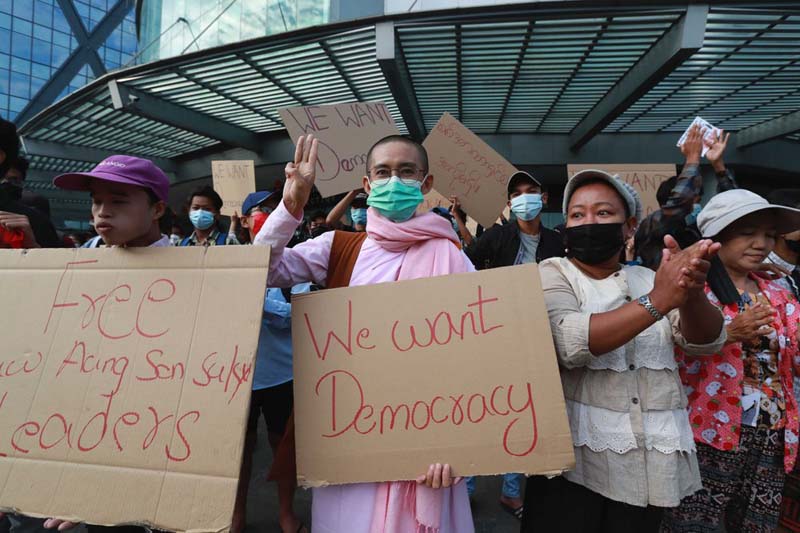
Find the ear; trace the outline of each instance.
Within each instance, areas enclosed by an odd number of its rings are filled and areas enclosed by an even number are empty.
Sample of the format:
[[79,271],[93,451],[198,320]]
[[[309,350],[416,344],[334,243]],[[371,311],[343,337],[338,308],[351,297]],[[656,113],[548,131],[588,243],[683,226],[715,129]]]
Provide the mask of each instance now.
[[634,217],[630,217],[625,223],[623,229],[624,236],[626,240],[634,236],[636,232],[638,225],[638,220]]
[[547,205],[549,199],[549,195],[548,192],[543,192],[542,194],[541,192],[542,199],[542,203],[545,205]]
[[250,226],[249,222],[250,216],[248,215],[241,215],[239,221],[240,219],[240,225],[244,228],[249,228]]
[[432,190],[433,187],[434,177],[432,174],[429,174],[424,181],[422,185],[421,190],[422,194],[425,195]]
[[363,188],[366,193],[368,194],[372,191],[371,190],[369,179],[367,176],[363,176],[362,181]]
[[166,212],[167,206],[164,201],[159,201],[152,206],[154,211],[153,212],[153,220],[156,221],[160,220],[164,216]]

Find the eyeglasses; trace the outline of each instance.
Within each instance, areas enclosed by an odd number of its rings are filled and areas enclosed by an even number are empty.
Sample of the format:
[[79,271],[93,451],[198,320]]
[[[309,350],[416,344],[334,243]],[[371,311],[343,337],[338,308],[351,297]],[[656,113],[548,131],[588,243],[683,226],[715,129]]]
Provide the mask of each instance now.
[[250,210],[248,214],[252,215],[256,212],[260,212],[266,214],[271,214],[274,210],[275,209],[265,206],[255,206]]
[[384,166],[374,167],[370,170],[370,176],[371,184],[381,186],[389,183],[392,176],[397,175],[401,182],[407,185],[414,185],[419,183],[417,176],[425,171],[413,165],[404,165],[397,168],[392,168]]

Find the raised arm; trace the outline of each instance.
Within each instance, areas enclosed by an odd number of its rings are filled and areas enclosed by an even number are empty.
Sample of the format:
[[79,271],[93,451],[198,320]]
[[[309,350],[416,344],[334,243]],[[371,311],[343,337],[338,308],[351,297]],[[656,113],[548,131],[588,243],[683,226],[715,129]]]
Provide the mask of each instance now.
[[347,211],[358,193],[363,191],[361,188],[347,193],[334,207],[328,214],[326,218],[326,224],[332,227],[338,227],[337,225],[341,218]]

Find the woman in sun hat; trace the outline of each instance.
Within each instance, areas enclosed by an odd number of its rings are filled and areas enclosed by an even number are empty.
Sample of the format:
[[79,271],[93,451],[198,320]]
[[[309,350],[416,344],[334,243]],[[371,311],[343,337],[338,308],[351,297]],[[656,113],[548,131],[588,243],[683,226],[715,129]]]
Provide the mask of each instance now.
[[793,375],[797,369],[798,343],[796,339],[800,309],[791,292],[777,283],[755,275],[762,263],[772,250],[777,236],[800,228],[800,210],[770,204],[760,196],[742,188],[715,195],[696,219],[702,235],[722,244],[712,264],[705,289],[709,300],[722,311],[725,317],[728,340],[723,350],[707,355],[690,355],[678,350],[681,377],[689,399],[689,418],[693,429],[704,490],[684,499],[681,506],[665,515],[661,530],[671,532],[774,531],[778,524],[785,473],[791,471],[796,461],[798,437],[798,408],[792,391]]

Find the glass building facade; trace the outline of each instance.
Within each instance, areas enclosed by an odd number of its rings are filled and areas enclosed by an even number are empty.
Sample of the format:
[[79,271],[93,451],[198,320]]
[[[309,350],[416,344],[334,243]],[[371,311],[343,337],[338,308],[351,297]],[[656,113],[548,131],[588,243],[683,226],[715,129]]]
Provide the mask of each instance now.
[[[79,45],[57,0],[0,0],[0,116],[13,121]],[[107,70],[113,70],[133,61],[137,48],[135,13],[133,8],[123,21],[109,36],[105,42],[97,51]],[[115,0],[71,0],[87,33],[90,34],[107,13],[115,4]],[[83,86],[94,78],[94,72],[85,64],[62,92],[59,98]]]
[[137,62],[148,62],[221,45],[328,23],[330,19],[330,0],[144,0],[140,18],[140,52]]

